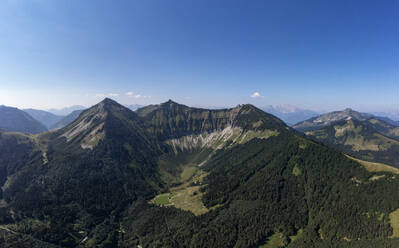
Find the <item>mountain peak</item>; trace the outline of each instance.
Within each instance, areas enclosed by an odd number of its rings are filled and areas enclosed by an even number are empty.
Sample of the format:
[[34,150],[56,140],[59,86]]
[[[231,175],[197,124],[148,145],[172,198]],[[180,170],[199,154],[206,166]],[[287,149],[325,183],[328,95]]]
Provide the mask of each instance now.
[[137,117],[135,113],[129,109],[121,105],[117,102],[109,98],[105,98],[105,99],[97,104],[86,110],[81,113],[77,119],[65,127],[59,130],[59,137],[65,137],[68,143],[74,139],[79,140],[82,148],[88,148],[93,149],[98,142],[99,141],[104,138],[105,132],[105,124],[110,121],[110,116],[112,120],[113,119],[126,119],[133,120]]
[[358,112],[350,108],[347,108],[342,111],[337,111],[328,113],[306,120],[295,125],[294,128],[300,131],[306,131],[313,130],[326,126],[330,125],[332,123],[336,123],[336,122],[345,120],[346,121],[353,120],[360,121],[364,121],[368,119],[373,117],[373,115],[365,113]]
[[120,105],[119,103],[112,99],[108,98],[104,98],[99,104],[108,105]]
[[165,106],[178,105],[183,105],[181,104],[180,104],[170,99],[168,101],[160,104],[161,106]]
[[238,104],[236,108],[244,109],[253,110],[259,110],[257,107],[251,104]]
[[346,108],[346,110],[345,108],[343,112],[349,113],[352,112],[356,112],[354,110],[350,108]]

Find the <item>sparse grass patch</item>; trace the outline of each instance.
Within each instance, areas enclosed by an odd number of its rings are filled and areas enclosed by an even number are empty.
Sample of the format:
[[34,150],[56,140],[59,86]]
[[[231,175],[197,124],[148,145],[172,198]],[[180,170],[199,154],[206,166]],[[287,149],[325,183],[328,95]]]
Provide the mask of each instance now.
[[182,174],[181,172],[181,179],[183,182],[188,180],[195,174],[198,169],[197,167],[186,167],[183,170]]
[[190,211],[196,215],[199,215],[208,212],[208,210],[204,205],[201,199],[203,194],[199,192],[200,186],[193,186],[191,187],[186,187],[179,190],[173,192],[171,199],[172,204],[177,208],[184,210]]
[[395,174],[399,174],[399,169],[385,164],[380,163],[370,162],[362,160],[346,155],[349,158],[359,163],[364,166],[367,171],[372,172],[390,172]]
[[290,242],[293,242],[298,239],[303,235],[303,229],[299,229],[301,230],[298,230],[297,234],[293,236],[289,236],[290,240],[292,241]]
[[392,238],[399,238],[399,209],[398,209],[393,212],[389,214],[390,223],[392,228],[393,228],[393,234],[389,237]]
[[385,177],[385,175],[376,175],[372,176],[369,180],[370,181],[375,181],[381,179]]
[[377,219],[380,221],[382,221],[385,215],[384,213],[380,213]]
[[264,139],[266,139],[272,136],[278,136],[279,134],[279,132],[278,131],[270,130],[265,130],[263,131],[248,131],[240,136],[238,143],[240,144],[244,144],[255,138]]
[[296,163],[293,169],[293,172],[292,173],[296,176],[298,176],[302,174],[302,172],[298,166]]
[[306,143],[300,143],[299,146],[300,149],[306,149],[307,145]]
[[263,245],[259,246],[259,248],[276,248],[284,246],[284,238],[282,233],[276,233],[274,234],[268,238],[268,241]]
[[180,181],[182,184],[178,186],[170,188],[168,193],[161,194],[155,197],[151,202],[158,205],[165,206],[172,206],[183,210],[190,211],[196,215],[200,215],[209,211],[203,204],[202,199],[203,194],[200,190],[203,179],[207,174],[201,170],[198,167],[194,167],[185,167],[184,168],[180,176]]
[[156,196],[154,200],[153,200],[155,204],[160,205],[168,205],[170,204],[170,200],[169,199],[170,193],[167,193],[163,194]]

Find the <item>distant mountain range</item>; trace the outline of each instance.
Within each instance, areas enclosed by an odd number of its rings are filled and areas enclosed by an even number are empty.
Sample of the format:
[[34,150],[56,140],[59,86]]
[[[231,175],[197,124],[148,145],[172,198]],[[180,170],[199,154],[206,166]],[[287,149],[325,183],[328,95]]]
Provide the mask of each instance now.
[[46,126],[41,123],[25,112],[17,108],[9,107],[2,105],[0,107],[0,130],[10,132],[15,132],[30,133],[35,134],[43,132],[47,130]]
[[51,125],[49,129],[52,130],[58,129],[63,127],[74,121],[74,120],[78,118],[78,116],[85,110],[83,109],[79,110],[76,110],[66,116],[63,117],[58,121],[52,125]]
[[[72,111],[72,112],[65,116],[59,116],[47,111],[42,110],[30,109],[25,109],[22,111],[24,111],[30,115],[35,119],[44,125],[45,125],[48,130],[51,130],[58,129],[67,125],[71,122],[75,120],[84,109],[76,110]],[[70,109],[77,107],[77,105],[73,107],[68,108]],[[68,112],[67,110],[63,110],[64,112]]]
[[[47,111],[43,110],[33,109],[23,109],[22,111],[26,113],[26,114],[21,113],[19,109],[15,108],[11,108],[6,111],[3,105],[3,112],[0,112],[0,117],[2,120],[3,125],[0,125],[0,131],[17,131],[27,133],[36,133],[43,132],[47,130],[53,130],[61,128],[67,125],[76,119],[79,115],[85,108],[84,106],[74,105],[75,106],[68,107],[61,109],[51,109]],[[142,107],[142,105],[134,104],[126,106],[133,111],[134,111]],[[18,118],[18,111],[20,115]]]
[[47,111],[34,109],[23,109],[23,111],[24,111],[44,125],[45,125],[47,129],[51,129],[52,126],[56,123],[60,121],[60,120],[65,117],[63,116],[56,115]]
[[381,116],[386,117],[396,122],[399,122],[399,111],[394,111],[388,112],[380,111],[378,112],[369,112],[372,114],[377,116]]
[[379,117],[379,119],[380,119],[392,125],[399,126],[399,115],[393,114],[382,112],[373,112],[372,114]]
[[305,134],[326,144],[335,147],[352,156],[368,161],[385,163],[399,167],[399,127],[391,124],[393,121],[385,117],[378,117],[370,114],[357,112],[351,109],[346,109],[343,111],[337,111],[318,116],[302,122],[295,125],[294,128],[305,133]]
[[320,114],[319,113],[311,110],[302,109],[291,105],[278,105],[274,106],[271,105],[263,107],[261,109],[278,117],[288,124],[289,125],[293,125],[297,123],[316,116]]
[[[58,129],[63,127],[67,125],[73,121],[78,117],[81,112],[83,112],[86,107],[78,105],[73,105],[75,106],[68,107],[61,109],[51,109],[47,111],[43,110],[29,109],[24,109],[24,111],[31,115],[34,118],[46,126],[50,130]],[[125,106],[134,111],[142,107],[143,105],[134,104]],[[67,115],[56,115],[53,113],[63,113]]]
[[54,109],[56,108],[46,110],[46,111],[51,113],[55,115],[62,116],[66,116],[70,114],[74,111],[79,110],[86,109],[87,107],[79,105],[75,105],[73,106],[67,107],[59,109]]
[[145,107],[142,105],[136,104],[132,104],[130,105],[125,105],[126,107],[133,111],[135,111],[140,108]]

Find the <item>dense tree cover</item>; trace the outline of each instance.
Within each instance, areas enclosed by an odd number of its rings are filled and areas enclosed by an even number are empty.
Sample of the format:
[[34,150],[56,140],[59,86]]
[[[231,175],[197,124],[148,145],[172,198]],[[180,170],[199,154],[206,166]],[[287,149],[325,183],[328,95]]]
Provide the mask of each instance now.
[[[387,240],[392,233],[388,214],[399,207],[399,194],[396,189],[399,185],[399,180],[388,173],[389,180],[370,181],[371,174],[366,171],[358,164],[348,159],[340,153],[307,141],[305,149],[300,140],[288,134],[263,140],[254,140],[246,145],[220,152],[203,168],[210,172],[205,190],[204,203],[208,206],[220,206],[207,214],[197,217],[175,209],[142,205],[131,209],[124,223],[134,235],[124,239],[146,246],[155,246],[168,243],[170,247],[254,247],[265,242],[266,238],[275,232],[283,232],[289,244],[289,236],[295,235],[299,229],[305,230],[303,236],[289,246],[296,247],[372,247],[376,244],[397,244],[397,239]],[[301,172],[298,176],[293,175],[293,167],[298,167]]]
[[[156,191],[163,187],[163,183],[158,178],[156,167],[157,147],[140,127],[141,123],[134,112],[120,108],[119,105],[106,104],[107,117],[104,123],[104,129],[108,131],[106,137],[97,144],[96,149],[82,149],[80,143],[92,130],[88,128],[68,142],[61,135],[82,121],[91,123],[96,126],[100,120],[95,113],[88,113],[77,120],[74,125],[50,134],[45,134],[38,138],[45,143],[42,147],[35,142],[33,137],[5,134],[0,137],[1,165],[0,163],[2,185],[8,177],[6,188],[4,187],[3,198],[8,209],[12,209],[14,213],[13,219],[16,224],[13,230],[19,233],[24,233],[43,241],[68,247],[77,245],[86,236],[90,236],[92,243],[109,243],[108,237],[111,233],[115,233],[119,225],[115,219],[128,205],[140,198],[147,199],[153,197]],[[10,222],[8,214],[3,216],[3,224]],[[45,163],[42,148],[46,151],[47,163]]]
[[55,248],[59,247],[59,246],[38,240],[28,235],[13,233],[9,231],[0,229],[0,247],[5,248],[23,247],[23,248],[27,247],[32,248]]
[[[395,247],[399,241],[387,238],[393,234],[389,221],[389,214],[399,208],[399,177],[388,173],[370,173],[357,163],[347,158],[341,153],[301,137],[288,128],[251,108],[244,108],[245,117],[250,117],[250,123],[247,127],[259,127],[257,123],[260,119],[266,125],[278,128],[280,135],[262,139],[253,139],[245,144],[237,145],[216,151],[202,168],[207,174],[201,186],[204,204],[211,210],[207,213],[197,216],[190,212],[171,207],[161,207],[148,203],[157,193],[166,191],[175,181],[171,179],[163,182],[160,169],[166,171],[170,177],[179,174],[178,164],[200,161],[208,156],[196,153],[179,155],[172,153],[148,128],[151,124],[134,113],[112,102],[105,102],[101,108],[103,119],[92,109],[85,112],[73,123],[59,131],[34,138],[21,135],[0,134],[0,181],[4,191],[0,198],[0,241],[11,247],[132,247],[139,245],[146,247],[257,247],[266,242],[273,233],[282,233],[285,245],[289,247]],[[105,135],[93,149],[83,149],[80,143],[102,123]],[[62,134],[70,130],[82,131],[67,142]],[[160,129],[166,123],[176,123],[168,118],[158,124]],[[292,237],[300,231],[304,233],[294,241]],[[385,176],[376,180],[370,180],[374,175]],[[86,129],[78,129],[86,123],[90,123]],[[244,117],[236,119],[244,122]]]

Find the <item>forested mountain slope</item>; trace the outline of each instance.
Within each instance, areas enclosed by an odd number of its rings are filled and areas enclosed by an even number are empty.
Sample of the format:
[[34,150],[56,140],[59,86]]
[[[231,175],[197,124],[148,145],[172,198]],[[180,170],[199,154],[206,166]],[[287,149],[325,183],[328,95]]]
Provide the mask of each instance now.
[[279,237],[282,246],[291,247],[396,247],[399,230],[393,219],[399,206],[399,178],[394,171],[368,171],[361,165],[337,151],[302,137],[278,119],[250,105],[241,105],[233,109],[209,110],[192,108],[172,102],[141,109],[136,113],[109,99],[105,100],[85,111],[69,125],[56,131],[34,136],[18,134],[0,134],[0,180],[2,192],[0,206],[0,241],[7,247],[33,246],[40,247],[183,247],[257,247],[268,243],[271,238]]
[[35,134],[43,132],[48,129],[41,123],[25,112],[16,108],[4,106],[0,106],[0,130],[8,132],[20,132],[30,134]]
[[113,233],[119,229],[119,223],[114,220],[130,204],[140,198],[151,198],[162,185],[156,174],[156,147],[142,129],[142,123],[135,113],[110,100],[105,100],[85,112],[75,121],[66,127],[55,132],[33,137],[25,137],[1,135],[1,158],[6,160],[0,164],[3,178],[3,205],[8,213],[4,218],[12,220],[14,232],[28,234],[43,241],[67,247],[75,246],[87,236],[87,243],[105,243],[109,232],[102,229],[106,228]]

